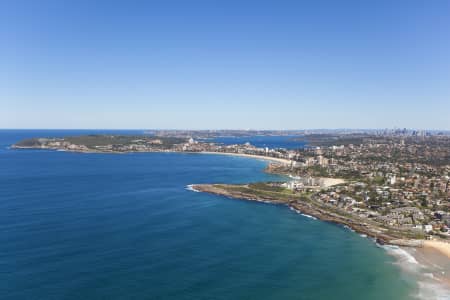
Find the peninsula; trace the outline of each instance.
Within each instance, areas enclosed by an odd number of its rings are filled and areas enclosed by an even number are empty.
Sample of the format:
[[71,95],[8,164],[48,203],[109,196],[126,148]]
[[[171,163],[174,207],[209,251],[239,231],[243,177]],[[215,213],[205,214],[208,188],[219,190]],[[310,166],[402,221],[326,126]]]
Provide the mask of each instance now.
[[[228,145],[211,141],[211,133],[183,132],[178,131],[172,136],[167,131],[153,135],[92,135],[58,138],[35,138],[18,142],[13,148],[49,149],[90,153],[177,152],[247,156],[272,161],[264,171],[286,176],[287,180],[280,182],[264,182],[239,185],[223,184],[195,184],[191,186],[195,190],[233,198],[262,201],[286,205],[293,209],[322,220],[344,225],[360,233],[374,238],[380,243],[419,247],[427,244],[426,240],[432,239],[444,242],[450,238],[450,136],[446,134],[413,132],[363,133],[321,133],[304,134],[296,137],[312,144],[300,149],[258,148],[249,143]],[[440,251],[449,253],[450,244],[430,244]]]

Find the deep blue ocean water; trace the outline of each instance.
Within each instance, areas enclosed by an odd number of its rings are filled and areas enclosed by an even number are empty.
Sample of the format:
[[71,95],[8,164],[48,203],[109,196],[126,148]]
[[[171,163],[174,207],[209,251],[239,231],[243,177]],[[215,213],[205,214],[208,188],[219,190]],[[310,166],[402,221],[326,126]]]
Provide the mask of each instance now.
[[143,154],[85,154],[39,150],[11,150],[7,146],[23,138],[34,136],[59,136],[79,134],[73,131],[0,131],[0,299],[277,299],[408,299],[416,283],[401,272],[384,250],[368,240],[341,227],[302,216],[282,206],[236,200],[185,190],[188,183],[233,183],[279,179],[261,172],[266,162],[245,158],[214,155],[149,153]]

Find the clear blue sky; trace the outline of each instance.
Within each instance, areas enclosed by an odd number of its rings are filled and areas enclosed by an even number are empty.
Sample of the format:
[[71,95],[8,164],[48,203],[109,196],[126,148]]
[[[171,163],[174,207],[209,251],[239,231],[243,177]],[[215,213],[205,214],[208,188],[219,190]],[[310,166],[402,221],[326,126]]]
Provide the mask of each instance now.
[[170,1],[33,1],[0,1],[0,128],[229,128],[282,129],[321,128],[390,128],[394,127],[450,129],[450,0],[361,1],[231,1]]

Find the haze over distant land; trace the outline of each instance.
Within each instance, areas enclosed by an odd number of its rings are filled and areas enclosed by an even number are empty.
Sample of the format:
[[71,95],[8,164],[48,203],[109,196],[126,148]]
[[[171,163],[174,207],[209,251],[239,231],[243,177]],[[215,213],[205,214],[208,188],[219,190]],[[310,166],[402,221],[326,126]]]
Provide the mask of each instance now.
[[132,128],[247,129],[356,128],[389,128],[450,129],[450,1],[443,1],[291,1],[231,1],[126,2],[122,1],[3,1],[0,5],[0,62],[0,128]]

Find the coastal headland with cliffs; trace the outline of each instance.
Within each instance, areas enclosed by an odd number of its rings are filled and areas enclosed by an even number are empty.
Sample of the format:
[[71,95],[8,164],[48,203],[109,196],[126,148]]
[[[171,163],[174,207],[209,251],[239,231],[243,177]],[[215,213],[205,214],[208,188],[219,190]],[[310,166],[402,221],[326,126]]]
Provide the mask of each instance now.
[[[362,234],[375,238],[378,242],[404,246],[422,247],[429,244],[447,255],[450,251],[450,244],[446,244],[447,222],[450,218],[450,214],[445,214],[446,203],[450,194],[447,159],[441,150],[446,145],[450,144],[450,138],[439,136],[424,137],[385,135],[320,135],[304,136],[304,140],[311,140],[312,146],[294,150],[261,148],[255,147],[249,143],[225,145],[201,138],[197,140],[190,136],[178,133],[169,137],[167,134],[130,136],[126,135],[92,135],[55,138],[35,138],[24,140],[12,145],[13,148],[49,149],[65,151],[96,153],[159,152],[176,152],[229,155],[268,160],[270,162],[265,172],[287,176],[284,182],[257,183],[242,185],[216,184],[192,185],[196,190],[233,198],[263,201],[285,205],[322,220],[344,225]],[[444,197],[439,202],[443,211],[438,210],[429,190],[425,189],[426,185],[439,189],[436,194]],[[418,182],[422,184],[414,195],[407,187],[409,182],[414,187],[419,187]],[[433,154],[433,150],[439,150],[443,158],[441,162]],[[375,157],[385,158],[386,162],[376,161]],[[424,178],[429,178],[430,183],[423,185]],[[442,172],[444,176],[436,176],[437,171]],[[420,151],[424,151],[423,156],[416,156]],[[432,239],[438,242],[424,242]],[[401,155],[402,151],[410,155]],[[410,170],[402,170],[409,166]],[[411,157],[418,161],[412,162]],[[405,178],[405,173],[411,176]]]
[[[213,194],[229,198],[264,202],[288,206],[293,210],[307,216],[346,227],[383,245],[394,245],[418,250],[413,252],[415,258],[426,261],[446,261],[450,258],[450,245],[447,241],[448,221],[447,205],[449,193],[448,186],[448,154],[445,150],[450,141],[447,136],[435,135],[423,137],[414,136],[341,134],[337,135],[317,134],[297,137],[309,142],[304,148],[296,149],[257,147],[250,143],[234,144],[223,144],[210,137],[166,133],[158,135],[108,135],[102,134],[61,137],[40,137],[23,140],[10,147],[14,149],[41,149],[87,153],[176,152],[189,154],[238,156],[269,161],[265,171],[280,176],[280,181],[239,184],[216,183],[206,184],[193,184],[188,187],[192,190]],[[444,283],[450,282],[447,269],[434,276]]]

